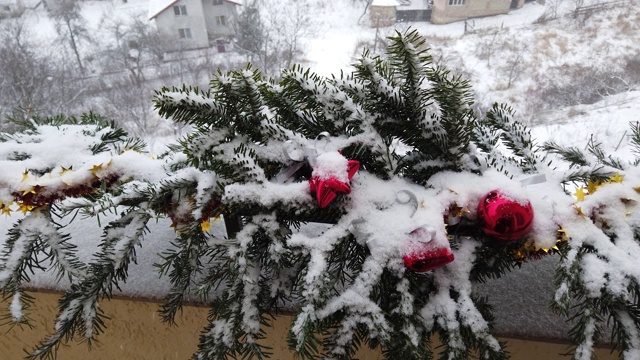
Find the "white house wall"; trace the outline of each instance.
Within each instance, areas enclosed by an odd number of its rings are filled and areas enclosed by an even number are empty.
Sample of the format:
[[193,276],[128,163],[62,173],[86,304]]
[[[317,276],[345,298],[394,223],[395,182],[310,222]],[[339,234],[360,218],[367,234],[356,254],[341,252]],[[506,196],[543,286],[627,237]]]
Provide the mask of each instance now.
[[510,9],[511,0],[459,0],[458,3],[463,3],[463,5],[449,5],[449,0],[434,0],[432,9],[431,22],[435,24],[442,24],[449,23],[475,17],[480,17],[508,13]]
[[[180,50],[187,49],[204,48],[209,46],[209,41],[207,33],[207,28],[203,14],[204,13],[202,0],[180,0],[155,17],[157,29],[172,43],[168,46],[172,50]],[[186,6],[187,15],[175,15],[173,7],[181,5]],[[191,39],[183,38],[181,39],[179,35],[179,29],[190,29],[191,35]]]
[[[221,37],[231,36],[235,34],[234,28],[234,24],[237,14],[236,5],[225,1],[223,1],[221,5],[213,5],[213,0],[201,0],[208,33],[211,40]],[[226,26],[218,26],[216,22],[216,16],[224,16],[226,20]]]

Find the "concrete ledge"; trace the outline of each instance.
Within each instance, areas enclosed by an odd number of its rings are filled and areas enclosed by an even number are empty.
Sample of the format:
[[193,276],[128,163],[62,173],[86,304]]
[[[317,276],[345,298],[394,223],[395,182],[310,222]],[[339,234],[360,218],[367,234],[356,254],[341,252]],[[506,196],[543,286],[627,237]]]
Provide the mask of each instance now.
[[[58,360],[107,360],[120,359],[143,360],[172,359],[189,359],[196,348],[200,330],[205,326],[208,311],[207,307],[185,306],[182,315],[177,318],[178,327],[170,327],[161,322],[157,314],[158,302],[117,298],[110,301],[102,301],[100,305],[110,319],[105,333],[98,338],[100,342],[93,350],[88,350],[86,344],[73,344],[61,347],[58,353]],[[57,312],[58,293],[37,292],[32,294],[35,298],[34,306],[30,309],[33,329],[1,326],[0,347],[3,360],[21,360],[25,354],[24,349],[29,350],[52,331],[54,319]],[[570,358],[559,354],[566,352],[568,345],[564,343],[553,343],[529,340],[506,338],[499,338],[507,342],[513,360],[557,360]],[[269,336],[265,344],[273,348],[273,360],[294,360],[293,355],[286,346],[286,338],[291,316],[279,316],[268,331]],[[382,360],[380,351],[365,349],[358,353],[359,358],[365,360]],[[597,349],[596,354],[599,360],[613,360],[618,358],[607,349]],[[1,308],[7,309],[8,303],[0,303]]]

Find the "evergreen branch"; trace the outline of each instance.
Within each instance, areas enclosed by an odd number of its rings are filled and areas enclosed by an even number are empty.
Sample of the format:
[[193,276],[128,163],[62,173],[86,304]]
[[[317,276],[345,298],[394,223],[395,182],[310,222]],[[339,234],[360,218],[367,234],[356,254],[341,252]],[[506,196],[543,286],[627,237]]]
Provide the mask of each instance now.
[[511,152],[519,159],[518,164],[525,172],[535,172],[540,161],[535,149],[535,145],[531,137],[530,130],[523,124],[516,121],[512,120],[513,110],[508,106],[504,104],[494,104],[491,110],[487,114],[487,123],[494,127],[494,129],[501,130],[499,134],[502,141]]
[[59,312],[54,329],[54,333],[42,341],[28,357],[28,359],[53,359],[57,350],[61,344],[66,343],[81,334],[90,347],[96,337],[103,332],[106,326],[105,322],[107,318],[98,306],[98,299],[111,298],[113,285],[118,288],[120,282],[126,282],[128,270],[128,266],[136,261],[135,247],[140,245],[140,241],[146,231],[146,225],[151,216],[147,212],[140,210],[130,210],[119,219],[112,222],[105,227],[101,244],[101,250],[97,255],[97,262],[91,263],[86,276],[81,282],[72,285],[59,302]]
[[177,313],[181,311],[185,298],[196,275],[202,273],[202,265],[201,258],[204,254],[206,250],[206,239],[203,234],[198,220],[197,225],[193,225],[189,228],[181,230],[180,236],[174,240],[173,246],[180,250],[167,250],[161,254],[163,262],[155,265],[158,269],[161,275],[168,275],[170,281],[172,286],[169,292],[165,297],[159,311],[162,321],[171,325],[175,324],[175,317]]
[[[49,259],[56,267],[58,272],[57,277],[59,281],[66,273],[71,282],[75,278],[81,280],[86,276],[87,265],[82,262],[77,256],[77,246],[70,243],[71,237],[69,234],[63,234],[59,232],[62,227],[54,223],[51,218],[52,210],[48,216],[49,221],[46,226],[40,229],[44,247],[43,252],[48,256],[41,261]],[[46,211],[44,208],[40,211]]]
[[114,123],[111,128],[108,132],[103,133],[100,138],[100,142],[92,146],[91,150],[94,155],[103,152],[110,150],[110,146],[112,146],[115,144],[120,143],[125,141],[127,137],[127,132],[120,128],[116,128]]
[[566,148],[559,145],[553,142],[546,142],[542,147],[543,150],[549,153],[556,154],[560,156],[563,160],[569,163],[570,167],[583,167],[591,165],[587,158],[585,154],[577,148],[571,147]]
[[[204,126],[209,125],[219,127],[229,124],[230,119],[226,115],[226,109],[222,104],[211,98],[211,91],[203,92],[196,87],[192,88],[185,85],[180,89],[175,87],[171,89],[165,87],[156,92],[154,99],[155,107],[160,115],[174,120],[178,122],[198,126]],[[217,78],[212,80],[212,84],[216,82],[223,82],[221,73]]]
[[[47,220],[40,214],[33,213],[20,220],[9,230],[7,239],[4,245],[4,249],[0,255],[0,288],[5,299],[19,297],[23,292],[22,283],[30,281],[29,274],[33,274],[36,269],[43,269],[37,254],[42,251],[43,247],[42,235],[39,230],[42,226],[46,226]],[[16,316],[12,316],[16,321],[20,321],[22,317]]]
[[[228,253],[213,262],[212,274],[219,274],[211,279],[218,284],[225,282],[224,289],[221,294],[216,294],[210,315],[210,323],[200,337],[199,351],[193,358],[220,358],[240,356],[247,358],[256,357],[260,359],[268,356],[268,349],[255,342],[265,337],[263,326],[268,326],[269,322],[265,312],[276,309],[279,295],[277,289],[274,293],[274,281],[290,281],[279,276],[280,268],[286,260],[275,256],[273,246],[278,236],[279,230],[268,225],[276,218],[259,216],[247,219],[247,223],[241,231],[236,234],[235,246],[228,249]],[[231,333],[225,330],[230,328],[234,330]],[[209,288],[214,284],[208,284]]]
[[606,155],[602,148],[602,144],[598,142],[592,137],[589,142],[587,148],[589,153],[596,157],[598,163],[615,169],[622,170],[626,167],[624,163],[619,159],[615,158],[611,155]]
[[[3,291],[2,302],[10,303],[9,308],[4,315],[0,316],[0,326],[6,326],[10,332],[14,326],[26,326],[33,329],[31,322],[33,320],[30,316],[29,311],[34,302],[34,297],[25,292],[17,291]],[[4,311],[0,311],[1,315]]]
[[638,164],[638,160],[640,157],[640,122],[630,122],[631,134],[632,132],[631,139],[632,150],[636,157],[636,165]]
[[615,175],[615,172],[603,166],[592,166],[590,167],[584,167],[566,171],[563,175],[562,182],[563,184],[576,183],[580,183],[585,184],[589,181],[608,181],[611,176]]
[[284,126],[302,134],[308,138],[314,138],[319,134],[325,131],[335,135],[344,129],[345,118],[349,110],[335,104],[340,98],[335,88],[328,82],[300,66],[295,66],[290,70],[284,71],[280,85],[282,89],[272,93],[269,100],[271,107],[278,109],[279,121]]
[[405,99],[412,102],[420,108],[422,105],[426,94],[422,91],[426,75],[426,71],[431,63],[432,59],[428,52],[424,47],[426,40],[419,35],[416,29],[403,34],[396,31],[397,36],[393,37],[389,37],[390,43],[387,49],[390,64],[394,70],[394,74],[402,75],[401,81]]

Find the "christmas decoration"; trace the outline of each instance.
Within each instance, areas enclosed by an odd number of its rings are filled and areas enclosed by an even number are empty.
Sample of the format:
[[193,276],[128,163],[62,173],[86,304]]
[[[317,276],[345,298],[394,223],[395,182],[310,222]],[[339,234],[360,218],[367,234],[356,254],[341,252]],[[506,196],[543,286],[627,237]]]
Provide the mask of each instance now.
[[360,165],[358,161],[354,160],[348,160],[337,151],[319,155],[315,160],[315,164],[313,168],[312,178],[309,181],[310,189],[311,193],[316,195],[317,201],[320,208],[325,208],[336,198],[338,194],[348,194],[352,191],[349,182],[357,171]]
[[498,190],[494,190],[485,195],[478,204],[477,212],[479,221],[483,231],[488,235],[506,241],[519,239],[523,236],[530,230],[533,223],[533,210],[529,202],[521,203],[507,197]]
[[[159,114],[192,130],[158,160],[138,153],[143,144],[100,117],[28,119],[12,134],[0,134],[0,213],[15,224],[0,241],[0,292],[11,301],[12,316],[0,316],[8,322],[22,317],[21,303],[35,271],[52,267],[66,281],[52,333],[33,349],[31,359],[55,358],[55,350],[75,337],[92,345],[110,323],[98,301],[107,301],[127,280],[142,251],[160,254],[157,270],[169,280],[159,314],[164,322],[174,323],[188,295],[211,307],[194,359],[267,358],[270,351],[263,345],[264,331],[283,310],[294,312],[287,344],[300,359],[330,358],[349,359],[363,346],[380,349],[387,359],[465,359],[504,360],[509,354],[492,334],[491,304],[474,294],[473,284],[500,277],[525,261],[560,252],[552,309],[574,323],[568,335],[576,346],[577,359],[590,359],[591,349],[608,325],[613,329],[611,340],[629,360],[640,352],[638,304],[640,268],[635,266],[640,249],[640,161],[628,163],[606,154],[597,142],[575,149],[548,142],[538,148],[527,127],[514,120],[510,107],[498,104],[479,114],[469,82],[432,63],[424,41],[415,31],[389,38],[390,46],[384,58],[365,54],[354,66],[354,72],[326,79],[298,66],[284,71],[278,83],[249,68],[215,76],[208,90],[188,87],[159,89],[154,100]],[[102,234],[95,249],[76,249],[96,242],[65,232],[80,212]],[[167,240],[143,241],[149,227],[171,222],[175,229]],[[534,174],[551,175],[533,191],[513,180]],[[631,126],[631,144],[640,151],[640,125]],[[528,234],[526,241],[483,241],[482,231],[492,238],[514,240]],[[227,234],[221,237],[214,219],[222,215]],[[434,356],[431,340],[437,335],[443,342]],[[350,194],[349,200],[330,206],[340,194]],[[559,172],[548,160],[568,163]],[[579,208],[572,189],[581,187]],[[498,189],[482,197],[478,189]],[[309,202],[311,189],[319,206]]]
[[441,246],[433,239],[435,235],[433,230],[426,227],[421,227],[411,232],[403,258],[405,266],[410,270],[417,272],[426,272],[448,264],[454,260],[454,256],[451,250],[448,246]]

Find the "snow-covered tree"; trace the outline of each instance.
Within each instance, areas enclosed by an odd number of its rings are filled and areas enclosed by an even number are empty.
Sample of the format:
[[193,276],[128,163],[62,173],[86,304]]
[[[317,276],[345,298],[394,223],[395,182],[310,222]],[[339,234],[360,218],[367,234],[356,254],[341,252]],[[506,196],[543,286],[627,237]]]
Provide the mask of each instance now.
[[[363,55],[352,74],[324,79],[298,66],[283,72],[280,83],[271,82],[252,69],[216,75],[208,90],[188,87],[159,90],[155,101],[160,114],[194,128],[171,152],[156,160],[138,152],[141,145],[93,114],[80,120],[63,118],[27,122],[25,131],[3,136],[0,151],[3,171],[0,175],[0,208],[4,213],[20,210],[26,215],[9,232],[0,260],[0,288],[12,304],[8,318],[23,322],[24,287],[33,268],[53,266],[73,284],[62,298],[53,334],[35,349],[32,358],[50,358],[59,345],[76,337],[91,342],[109,325],[97,304],[125,279],[136,258],[135,246],[144,246],[145,229],[152,217],[169,217],[177,235],[164,251],[159,269],[173,284],[160,311],[164,320],[172,323],[189,291],[211,305],[210,323],[202,332],[194,359],[267,358],[269,350],[260,344],[272,316],[288,310],[296,312],[289,334],[289,346],[299,357],[351,359],[359,346],[380,347],[387,359],[430,359],[433,355],[429,340],[436,334],[444,344],[441,359],[507,359],[509,353],[491,334],[492,309],[486,298],[475,297],[471,285],[509,272],[524,262],[549,254],[560,254],[554,309],[576,322],[570,334],[576,342],[575,359],[588,359],[607,322],[612,326],[612,339],[626,359],[636,359],[640,350],[638,295],[640,271],[634,262],[640,252],[638,239],[640,220],[640,173],[637,166],[607,156],[596,143],[586,152],[552,143],[538,149],[527,128],[514,120],[509,107],[496,104],[487,114],[475,114],[469,83],[432,64],[423,41],[414,31],[393,37],[385,58]],[[83,264],[59,223],[79,212],[92,217],[111,210],[120,216],[103,226],[103,239],[91,263]],[[213,221],[222,217],[228,236],[219,238],[208,232]],[[52,141],[77,144],[52,156],[48,151]],[[546,158],[555,156],[569,165],[557,170]],[[640,151],[640,128],[634,126],[634,143]],[[63,136],[85,139],[81,142],[65,142]]]

